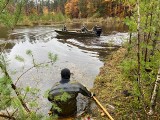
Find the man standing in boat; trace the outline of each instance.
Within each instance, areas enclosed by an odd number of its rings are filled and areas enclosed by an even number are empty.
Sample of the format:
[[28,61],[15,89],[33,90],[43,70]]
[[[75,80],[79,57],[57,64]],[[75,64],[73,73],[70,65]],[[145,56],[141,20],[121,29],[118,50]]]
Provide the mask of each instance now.
[[70,81],[70,70],[66,68],[61,71],[61,78],[60,82],[56,83],[51,89],[49,92],[48,97],[48,99],[53,105],[50,111],[50,114],[57,114],[62,117],[70,116],[74,115],[77,111],[77,102],[76,97],[77,99],[78,93],[84,94],[83,95],[88,97],[92,97],[92,96],[91,92],[86,89],[83,85],[79,83],[74,81]]
[[92,29],[93,32],[98,36],[100,36],[102,32],[102,28],[97,25],[95,25]]
[[62,31],[67,31],[67,29],[66,25],[64,25]]
[[96,33],[97,29],[98,26],[96,24],[92,29],[92,31]]
[[81,32],[86,32],[84,33],[88,32],[88,30],[85,26],[84,24],[81,29]]

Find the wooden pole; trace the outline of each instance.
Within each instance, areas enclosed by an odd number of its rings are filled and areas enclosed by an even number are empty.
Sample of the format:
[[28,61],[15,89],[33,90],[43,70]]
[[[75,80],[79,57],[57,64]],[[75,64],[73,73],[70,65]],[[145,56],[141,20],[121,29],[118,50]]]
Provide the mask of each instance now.
[[100,107],[107,115],[110,119],[110,120],[114,120],[107,110],[105,109],[97,99],[94,95],[93,98]]

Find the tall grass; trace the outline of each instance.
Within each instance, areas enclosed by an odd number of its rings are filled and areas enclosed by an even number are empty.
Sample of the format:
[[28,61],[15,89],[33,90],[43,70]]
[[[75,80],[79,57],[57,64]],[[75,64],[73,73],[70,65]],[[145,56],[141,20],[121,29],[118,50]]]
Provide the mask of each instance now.
[[[29,22],[28,20],[29,24],[31,21],[34,25],[35,23],[40,24],[50,24],[54,22],[57,22],[55,23],[60,22],[65,22],[68,18],[68,17],[64,15],[60,12],[55,14],[50,13],[45,15],[31,14],[33,15],[28,16],[28,18]],[[26,19],[25,21],[26,17],[24,17],[25,19],[24,18],[25,22],[23,23],[26,23]]]
[[109,17],[105,18],[99,17],[95,17],[99,14],[94,14],[96,15],[88,18],[79,18],[81,19],[77,18],[71,19],[67,16],[60,12],[58,13],[49,13],[45,15],[44,14],[40,15],[36,14],[32,14],[28,16],[23,15],[23,18],[21,22],[19,22],[19,25],[30,25],[28,26],[36,25],[40,25],[38,24],[45,25],[50,25],[54,23],[81,23],[96,22],[110,24],[115,24],[113,23],[118,22],[120,23],[124,21],[119,18],[115,18]]

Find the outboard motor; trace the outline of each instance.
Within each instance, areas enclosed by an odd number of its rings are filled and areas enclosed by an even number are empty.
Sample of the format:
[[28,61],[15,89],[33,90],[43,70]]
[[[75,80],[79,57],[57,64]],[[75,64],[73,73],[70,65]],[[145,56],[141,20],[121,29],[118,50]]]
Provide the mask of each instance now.
[[97,27],[96,30],[96,34],[99,38],[102,32],[102,28],[101,27]]

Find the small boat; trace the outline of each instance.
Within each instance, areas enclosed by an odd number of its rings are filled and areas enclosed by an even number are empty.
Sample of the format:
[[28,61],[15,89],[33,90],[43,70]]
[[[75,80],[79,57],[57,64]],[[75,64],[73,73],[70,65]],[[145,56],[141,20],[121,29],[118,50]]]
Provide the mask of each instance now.
[[64,36],[68,36],[81,37],[100,37],[102,30],[100,27],[99,29],[98,29],[95,31],[94,31],[81,32],[81,30],[65,30],[67,31],[61,30],[55,30],[55,32],[56,32],[60,35]]

